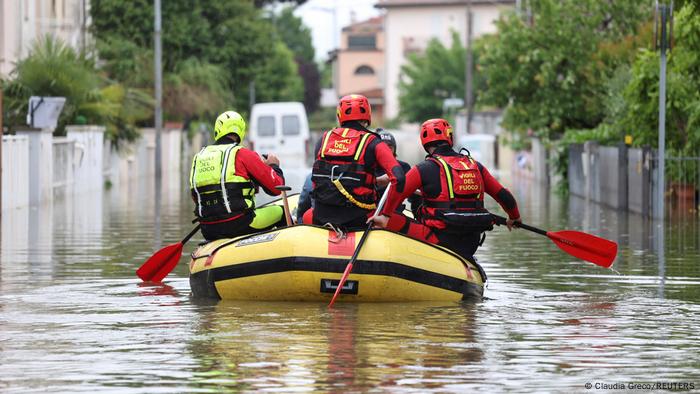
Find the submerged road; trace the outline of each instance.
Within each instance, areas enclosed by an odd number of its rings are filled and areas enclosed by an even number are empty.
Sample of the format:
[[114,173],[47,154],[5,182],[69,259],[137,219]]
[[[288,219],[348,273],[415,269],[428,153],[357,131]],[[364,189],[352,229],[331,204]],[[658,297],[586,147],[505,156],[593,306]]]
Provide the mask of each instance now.
[[[189,298],[186,257],[161,286],[142,286],[133,271],[159,246],[177,241],[192,228],[192,203],[180,186],[182,180],[171,182],[158,207],[147,184],[119,185],[105,192],[57,202],[50,206],[3,213],[0,255],[0,392],[118,392],[123,393],[257,391],[356,392],[366,391],[407,392],[501,392],[584,391],[618,383],[673,382],[693,385],[695,391],[700,390],[700,234],[696,213],[681,209],[670,224],[661,227],[638,216],[614,212],[575,198],[562,199],[527,181],[506,181],[521,205],[522,218],[529,224],[552,230],[570,229],[589,232],[620,242],[620,253],[612,271],[579,261],[558,250],[548,239],[522,230],[509,233],[502,227],[490,233],[477,256],[490,277],[485,301],[459,304],[339,304],[332,310],[319,303],[203,302]],[[304,177],[302,173],[290,182],[297,191]],[[188,254],[201,239],[196,237],[184,248]]]

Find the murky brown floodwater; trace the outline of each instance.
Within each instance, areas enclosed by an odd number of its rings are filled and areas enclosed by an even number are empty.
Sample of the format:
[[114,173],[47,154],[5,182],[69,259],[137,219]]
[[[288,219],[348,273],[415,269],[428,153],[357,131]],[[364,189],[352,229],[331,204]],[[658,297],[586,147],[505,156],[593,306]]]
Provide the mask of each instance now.
[[148,185],[131,185],[38,209],[3,212],[0,275],[0,392],[114,392],[139,393],[172,392],[307,391],[464,392],[468,390],[530,392],[586,392],[585,384],[668,382],[686,383],[700,391],[700,234],[695,212],[681,212],[686,221],[661,228],[634,215],[618,214],[574,198],[563,201],[528,183],[513,184],[526,222],[544,228],[582,230],[620,241],[620,255],[612,271],[579,261],[559,251],[548,239],[522,230],[510,234],[502,228],[491,233],[478,255],[490,278],[484,302],[460,304],[339,304],[333,311],[318,303],[203,302],[190,299],[186,266],[182,263],[162,286],[141,286],[133,271],[161,244],[177,241],[192,228],[190,200],[176,188],[164,194],[158,224],[152,198],[137,199],[138,190],[151,197]]

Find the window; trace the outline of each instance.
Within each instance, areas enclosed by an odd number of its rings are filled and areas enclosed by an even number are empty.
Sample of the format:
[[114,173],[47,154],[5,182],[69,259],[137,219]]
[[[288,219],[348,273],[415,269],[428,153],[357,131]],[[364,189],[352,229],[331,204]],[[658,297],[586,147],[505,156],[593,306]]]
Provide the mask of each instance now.
[[300,123],[298,115],[282,115],[282,135],[298,135],[300,132]]
[[376,40],[375,35],[352,35],[348,37],[348,49],[376,49]]
[[263,137],[269,137],[275,135],[275,120],[274,116],[259,116],[258,119],[258,127],[257,125],[258,132],[258,136]]
[[372,67],[365,65],[361,65],[355,70],[354,74],[357,75],[374,75],[374,71]]

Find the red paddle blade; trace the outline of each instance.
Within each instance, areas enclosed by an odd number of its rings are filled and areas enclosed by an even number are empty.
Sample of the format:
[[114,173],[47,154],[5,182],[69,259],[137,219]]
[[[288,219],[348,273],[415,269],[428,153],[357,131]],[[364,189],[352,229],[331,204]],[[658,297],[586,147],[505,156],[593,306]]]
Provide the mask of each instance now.
[[146,261],[135,273],[144,281],[148,281],[159,282],[172,271],[179,261],[182,254],[183,244],[180,242],[163,247]]
[[345,271],[344,272],[333,296],[330,302],[328,307],[331,308],[335,302],[336,299],[340,293],[353,267],[353,263],[351,260],[346,267]]
[[611,266],[616,256],[618,246],[615,242],[589,234],[577,231],[565,230],[566,231],[547,232],[547,236],[561,249],[571,255],[580,259],[585,260],[600,266],[607,268]]

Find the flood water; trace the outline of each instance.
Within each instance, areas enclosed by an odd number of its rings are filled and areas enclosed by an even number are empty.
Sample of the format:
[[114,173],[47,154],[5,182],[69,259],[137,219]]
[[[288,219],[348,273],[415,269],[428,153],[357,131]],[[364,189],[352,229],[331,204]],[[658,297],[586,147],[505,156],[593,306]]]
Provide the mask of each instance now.
[[[53,203],[53,207],[3,212],[0,260],[0,392],[108,392],[131,393],[180,392],[469,392],[570,392],[603,391],[605,385],[659,382],[700,391],[700,235],[696,212],[682,210],[676,217],[684,220],[661,227],[638,216],[617,213],[579,199],[557,197],[526,181],[506,182],[517,196],[525,222],[548,230],[567,229],[586,231],[620,242],[620,253],[612,271],[574,259],[561,251],[547,238],[521,230],[508,233],[503,227],[491,232],[477,256],[490,277],[484,301],[463,303],[339,304],[331,311],[322,303],[203,302],[191,299],[185,261],[160,286],[143,286],[133,273],[157,247],[180,240],[192,227],[191,200],[175,186],[164,192],[161,206],[154,204],[152,188],[142,182]],[[189,253],[201,239],[194,238],[185,249]]]

